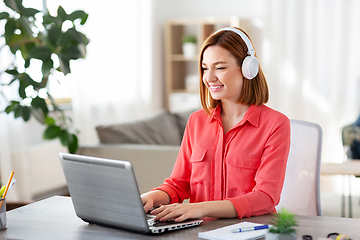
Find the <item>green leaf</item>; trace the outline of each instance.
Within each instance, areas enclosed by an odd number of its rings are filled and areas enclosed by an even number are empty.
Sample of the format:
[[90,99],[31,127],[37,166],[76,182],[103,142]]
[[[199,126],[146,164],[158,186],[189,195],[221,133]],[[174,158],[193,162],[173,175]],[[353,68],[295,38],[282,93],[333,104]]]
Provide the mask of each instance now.
[[20,11],[24,8],[23,4],[23,0],[15,0],[15,1],[17,7]]
[[54,118],[48,117],[46,117],[44,122],[45,124],[50,126],[51,125],[55,125],[56,122]]
[[12,79],[7,85],[9,86],[17,80],[18,80],[18,77],[16,77]]
[[8,114],[13,111],[13,106],[12,105],[8,105],[5,109],[5,112]]
[[43,112],[42,109],[38,108],[33,108],[32,106],[31,111],[31,113],[36,119],[39,123],[44,124],[45,120],[45,116],[46,117]]
[[40,47],[36,47],[30,50],[29,55],[30,58],[33,58],[41,60],[51,60],[51,55],[52,53],[50,49],[46,47],[38,46]]
[[28,68],[30,65],[30,59],[26,59],[24,65],[25,68]]
[[88,16],[88,14],[81,10],[76,10],[78,11],[75,11],[69,15],[68,16],[68,20],[69,20],[73,21],[77,19],[81,19],[81,23],[79,24],[84,25],[87,20]]
[[23,73],[21,76],[21,81],[23,81],[26,85],[26,87],[30,85],[34,87],[34,89],[38,88],[40,87],[40,83],[37,82],[32,79],[27,73]]
[[20,74],[19,73],[17,70],[17,69],[9,69],[5,71],[7,74],[15,76]]
[[19,44],[19,49],[21,52],[21,56],[22,54],[23,59],[29,59],[29,51],[26,45],[22,44],[20,46]]
[[28,86],[28,84],[27,84],[22,81],[20,81],[19,89],[18,90],[19,96],[23,99],[25,99],[27,97],[26,94],[25,90]]
[[10,48],[11,52],[15,55],[18,50],[20,49],[19,42],[21,41],[22,37],[21,35],[14,34],[9,38],[5,37],[6,43]]
[[60,69],[62,73],[63,71],[64,75],[66,75],[71,72],[70,69],[70,62],[69,64],[70,59],[65,55],[60,53],[58,56],[60,61]]
[[5,19],[9,17],[9,14],[6,12],[1,12],[0,15],[0,20]]
[[58,17],[60,17],[62,21],[64,21],[68,19],[68,15],[65,11],[62,6],[59,6],[57,11]]
[[[17,12],[20,12],[20,10],[22,6],[22,0],[4,0],[5,5],[13,10]],[[21,6],[20,9],[18,6],[20,5]]]
[[78,59],[82,57],[82,54],[78,48],[79,47],[74,46],[72,46],[68,48],[63,50],[62,53],[64,55],[66,55],[66,58],[76,60],[74,59]]
[[52,46],[57,47],[58,45],[58,40],[61,33],[61,30],[53,25],[53,27],[52,25],[48,31],[48,36],[49,42],[50,42]]
[[84,14],[87,14],[83,11],[81,10],[77,10],[68,15],[68,20],[73,21],[79,18],[81,19]]
[[37,13],[41,12],[39,10],[32,8],[23,8],[21,11],[21,15],[28,17],[32,16],[33,18]]
[[28,106],[24,106],[23,108],[22,106],[22,116],[24,121],[28,121],[30,118],[30,108]]
[[83,25],[85,24],[87,20],[89,15],[87,14],[83,15],[83,17],[81,19],[81,20],[80,24]]
[[6,39],[8,40],[6,41],[10,41],[13,35],[16,28],[16,21],[14,19],[10,19],[6,22],[5,27],[5,34],[4,34]]
[[71,40],[71,38],[72,38],[70,33],[68,31],[63,34],[61,34],[58,40],[58,45],[64,48],[66,48]]
[[61,19],[52,16],[47,12],[48,13],[43,16],[43,24],[45,25],[49,25],[54,24],[60,29],[62,23]]
[[19,105],[15,105],[13,110],[14,114],[14,117],[17,118],[21,116],[22,116],[22,107]]
[[33,37],[34,32],[33,34],[32,25],[33,25],[28,18],[22,16],[19,20],[20,25],[19,27],[21,31],[21,35],[25,37],[27,36],[29,38]]
[[53,67],[53,60],[50,58],[51,59],[43,60],[42,69],[42,74],[45,76],[49,75],[51,70]]
[[60,136],[61,130],[59,126],[54,125],[50,125],[50,127],[49,125],[45,131],[44,130],[43,137],[45,139],[53,139]]
[[20,102],[16,101],[11,101],[11,104],[9,105],[5,108],[5,112],[8,114],[16,109],[20,104]]
[[68,146],[70,141],[70,136],[68,131],[66,130],[62,130],[60,136],[60,140],[62,145],[64,146]]
[[70,136],[68,147],[69,153],[73,153],[72,154],[76,152],[78,145],[78,140],[76,136],[76,135],[73,134],[71,135]]
[[71,40],[76,41],[77,44],[76,45],[80,43],[83,43],[83,38],[81,34],[74,28],[70,28],[70,30],[69,28],[65,34],[69,34],[71,36]]
[[45,99],[41,98],[37,96],[38,97],[33,98],[31,102],[31,106],[34,108],[39,109],[41,109],[45,116],[47,115],[49,111],[46,103]]

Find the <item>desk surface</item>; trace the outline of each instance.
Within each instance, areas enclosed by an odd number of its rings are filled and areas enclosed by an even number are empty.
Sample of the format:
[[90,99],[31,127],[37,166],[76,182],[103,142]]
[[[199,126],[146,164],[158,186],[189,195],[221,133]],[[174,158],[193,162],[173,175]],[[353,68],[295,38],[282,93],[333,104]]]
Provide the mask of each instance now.
[[335,174],[344,175],[351,175],[360,176],[360,160],[348,160],[342,163],[322,163],[321,166],[321,174],[326,174],[337,175]]
[[[261,223],[265,224],[270,223],[272,216],[271,214],[261,216],[241,219],[206,219],[200,226],[171,232],[154,236],[146,235],[88,224],[79,219],[75,214],[72,203],[71,198],[56,196],[7,212],[7,220],[8,226],[6,230],[0,231],[0,239],[65,239],[69,240],[76,239],[92,240],[99,239],[154,239],[158,240],[167,239],[199,239],[197,236],[198,232],[206,231],[233,224],[243,221],[248,221]],[[296,217],[298,222],[297,235],[299,240],[303,234],[308,234],[312,235],[314,239],[326,237],[328,233],[333,232],[346,233],[353,239],[360,239],[360,232],[358,229],[360,225],[360,219],[339,218],[329,217],[301,216]]]

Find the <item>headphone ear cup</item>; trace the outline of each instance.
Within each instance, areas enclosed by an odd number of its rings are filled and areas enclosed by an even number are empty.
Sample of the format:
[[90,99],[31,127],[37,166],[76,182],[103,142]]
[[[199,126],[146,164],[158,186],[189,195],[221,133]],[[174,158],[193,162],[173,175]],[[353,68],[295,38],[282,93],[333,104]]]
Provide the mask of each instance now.
[[253,56],[247,56],[244,60],[242,64],[242,70],[243,76],[247,79],[253,79],[258,74],[259,68],[259,64],[257,58]]

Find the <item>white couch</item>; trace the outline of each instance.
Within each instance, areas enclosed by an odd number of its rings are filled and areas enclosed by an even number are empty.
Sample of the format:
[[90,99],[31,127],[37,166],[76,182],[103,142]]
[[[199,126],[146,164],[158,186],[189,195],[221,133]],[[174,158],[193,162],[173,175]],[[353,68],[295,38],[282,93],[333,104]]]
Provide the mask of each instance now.
[[106,158],[130,161],[132,163],[140,193],[146,192],[155,187],[160,185],[166,177],[170,176],[173,167],[179,150],[179,146],[159,145],[133,144],[99,144],[97,145],[93,145],[81,146],[78,151],[78,154]]

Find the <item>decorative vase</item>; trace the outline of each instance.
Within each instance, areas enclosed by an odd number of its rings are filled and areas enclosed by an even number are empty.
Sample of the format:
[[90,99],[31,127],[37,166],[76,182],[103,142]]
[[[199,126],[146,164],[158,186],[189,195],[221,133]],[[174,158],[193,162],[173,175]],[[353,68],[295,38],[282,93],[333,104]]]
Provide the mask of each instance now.
[[186,42],[185,44],[184,42],[182,46],[183,50],[183,55],[187,58],[191,58],[195,56],[196,54],[196,44],[194,43]]
[[297,237],[296,233],[287,234],[283,234],[277,233],[267,232],[265,236],[265,240],[296,240],[297,238]]

